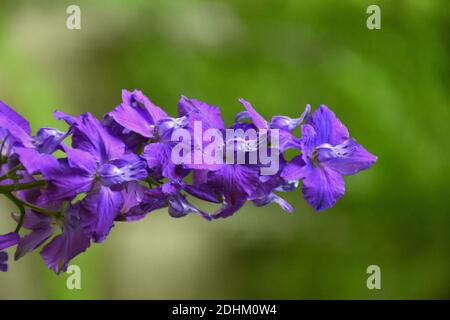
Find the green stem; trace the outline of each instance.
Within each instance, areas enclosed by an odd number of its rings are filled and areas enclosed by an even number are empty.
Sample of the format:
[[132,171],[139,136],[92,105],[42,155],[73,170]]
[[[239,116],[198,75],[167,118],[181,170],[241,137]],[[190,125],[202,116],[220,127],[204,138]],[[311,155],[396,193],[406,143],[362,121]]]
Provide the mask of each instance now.
[[9,136],[9,133],[8,133],[3,140],[0,147],[0,168],[2,167],[4,162],[3,151],[4,147]]
[[22,164],[20,164],[14,167],[4,174],[5,175],[0,176],[0,181],[10,178],[10,176],[11,174],[17,172],[15,171],[20,170],[24,168]]
[[53,211],[42,208],[37,206],[33,204],[18,198],[14,195],[11,193],[7,194],[4,195],[7,197],[16,204],[20,204],[21,206],[26,207],[32,210],[40,213],[45,215],[49,217],[54,217],[59,216],[60,212]]
[[16,228],[15,231],[17,233],[19,232],[23,224],[25,216],[25,208],[21,201],[11,194],[5,194],[5,196],[9,199],[17,206],[20,211],[20,217]]
[[27,183],[18,184],[0,185],[0,193],[7,194],[5,193],[10,193],[16,191],[30,189],[41,187],[46,185],[46,181],[40,180],[39,181],[35,181]]

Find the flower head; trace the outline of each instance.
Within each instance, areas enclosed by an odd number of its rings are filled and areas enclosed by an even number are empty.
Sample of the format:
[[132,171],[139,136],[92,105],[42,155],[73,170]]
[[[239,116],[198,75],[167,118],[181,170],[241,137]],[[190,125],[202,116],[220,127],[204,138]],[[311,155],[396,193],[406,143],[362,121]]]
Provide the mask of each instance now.
[[[182,96],[178,103],[178,114],[172,117],[153,103],[140,91],[122,91],[122,102],[99,121],[90,113],[73,116],[57,111],[55,117],[69,124],[66,132],[50,128],[40,128],[33,137],[28,121],[0,100],[0,191],[16,205],[19,213],[12,215],[17,224],[15,231],[0,236],[0,271],[6,271],[8,256],[4,249],[16,246],[15,259],[19,259],[29,252],[42,248],[40,254],[47,266],[57,274],[65,271],[72,259],[89,248],[91,243],[104,241],[117,221],[136,221],[159,209],[166,208],[171,217],[180,218],[192,213],[209,221],[232,216],[248,202],[258,207],[276,203],[285,211],[292,212],[293,208],[279,193],[294,191],[301,183],[304,199],[317,210],[329,209],[343,194],[345,190],[343,176],[354,174],[371,166],[377,159],[350,137],[347,129],[326,106],[322,106],[311,115],[309,104],[297,119],[275,114],[268,122],[247,100],[239,99],[245,110],[236,114],[235,123],[227,127],[222,118],[220,108],[199,100]],[[205,212],[191,198],[217,204],[219,209],[212,213]],[[297,149],[302,153],[289,161],[284,160],[288,149]],[[300,125],[301,137],[295,135]],[[177,157],[180,150],[184,156]]]
[[302,155],[295,158],[287,165],[282,174],[285,179],[303,179],[303,196],[311,206],[320,211],[329,208],[335,204],[338,199],[342,197],[345,191],[343,176],[351,175],[368,168],[378,159],[349,136],[348,130],[328,107],[322,105],[312,115],[302,127],[301,149]]

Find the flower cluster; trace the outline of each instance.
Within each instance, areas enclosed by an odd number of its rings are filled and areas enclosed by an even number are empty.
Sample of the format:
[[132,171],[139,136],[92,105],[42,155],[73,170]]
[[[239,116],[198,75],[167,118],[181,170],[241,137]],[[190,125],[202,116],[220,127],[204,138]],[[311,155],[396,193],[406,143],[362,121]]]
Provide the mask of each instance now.
[[[166,207],[170,216],[179,218],[193,212],[208,220],[230,217],[249,200],[257,207],[277,203],[284,211],[292,212],[292,206],[278,194],[296,189],[301,181],[303,197],[317,211],[332,207],[345,191],[343,176],[354,174],[371,166],[377,159],[350,137],[347,129],[329,108],[322,105],[312,114],[309,104],[299,118],[275,116],[268,122],[245,100],[239,99],[245,110],[237,114],[233,125],[227,128],[221,116],[219,108],[195,99],[180,97],[177,117],[172,117],[137,90],[131,92],[124,89],[121,103],[100,121],[88,112],[75,117],[56,110],[55,117],[67,123],[68,129],[64,132],[51,128],[40,128],[33,136],[28,122],[11,108],[0,101],[0,192],[19,208],[11,217],[18,223],[15,231],[0,236],[0,271],[6,271],[8,255],[3,250],[16,245],[14,259],[19,259],[29,252],[42,247],[40,253],[47,266],[57,273],[65,271],[71,259],[83,252],[94,242],[104,242],[115,222],[140,220],[151,212]],[[202,130],[213,129],[220,133],[230,129],[254,129],[269,135],[276,131],[280,143],[268,145],[268,151],[279,164],[274,174],[262,175],[260,169],[268,164],[258,160],[254,163],[225,161],[221,163],[180,163],[173,161],[174,147],[180,142],[172,140],[174,133],[180,129],[192,133],[197,121],[203,124]],[[244,150],[244,160],[250,153],[258,150],[260,142],[233,136],[230,141],[236,150]],[[216,212],[206,212],[189,202],[191,197],[216,204]],[[193,139],[186,147],[193,149],[206,147],[212,142]],[[298,150],[298,155],[289,161],[284,158],[288,149]]]

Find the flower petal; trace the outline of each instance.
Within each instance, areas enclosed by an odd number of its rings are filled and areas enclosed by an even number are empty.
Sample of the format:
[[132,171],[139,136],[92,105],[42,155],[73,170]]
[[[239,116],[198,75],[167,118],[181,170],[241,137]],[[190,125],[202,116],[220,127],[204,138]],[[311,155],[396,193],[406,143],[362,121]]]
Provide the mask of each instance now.
[[111,112],[109,114],[115,121],[125,128],[131,131],[139,134],[144,137],[149,138],[153,137],[154,127],[154,123],[148,111],[137,104],[134,108],[131,104],[123,103],[119,105]]
[[126,186],[126,188],[122,191],[123,203],[122,207],[120,211],[123,215],[129,212],[132,208],[137,206],[138,205],[143,201],[145,188],[140,183],[136,182],[132,181],[134,182],[129,182]]
[[176,170],[176,166],[171,159],[171,155],[172,149],[169,144],[161,143],[151,143],[146,146],[141,156],[143,158],[147,161],[147,165],[154,178],[158,180],[159,178],[164,177],[174,180],[179,180],[180,178],[177,174]]
[[73,228],[65,228],[63,233],[57,236],[48,244],[44,248],[41,252],[41,255],[48,267],[58,274],[62,271],[66,271],[70,261],[79,254],[85,251],[90,245],[90,239],[82,228],[71,229]]
[[310,125],[306,124],[301,126],[301,146],[302,156],[305,163],[310,163],[315,147],[315,141],[317,137],[317,135],[315,129]]
[[8,258],[8,254],[6,252],[0,251],[0,272],[7,272],[8,270],[8,263],[7,265]]
[[259,129],[268,129],[269,125],[267,121],[256,111],[250,103],[242,98],[240,98],[239,101],[246,109],[248,113],[248,114],[251,118],[254,125]]
[[281,172],[281,177],[286,180],[295,180],[303,178],[305,175],[305,166],[306,166],[305,162],[302,157],[302,155],[299,155],[295,157],[283,168],[282,174]]
[[285,211],[291,213],[293,212],[293,207],[285,200],[279,196],[274,193],[269,194],[263,198],[252,200],[252,202],[256,205],[254,206],[260,207],[265,206],[272,203],[276,203]]
[[19,147],[15,148],[15,152],[19,157],[21,163],[25,168],[30,175],[40,172],[45,176],[45,173],[49,172],[49,170],[53,170],[55,167],[59,167],[58,162],[55,157],[49,154],[39,153],[36,149],[32,148],[25,148]]
[[68,163],[71,168],[75,169],[79,169],[88,175],[94,174],[98,166],[98,165],[94,157],[88,152],[84,151],[80,149],[77,149],[66,147],[65,146],[64,150],[67,156]]
[[318,145],[325,143],[328,143],[332,145],[336,145],[341,143],[349,138],[349,133],[347,129],[331,110],[325,105],[321,105],[308,119],[306,123],[310,125],[315,129],[316,133],[316,137],[315,144]]
[[220,203],[220,201],[217,197],[216,193],[212,192],[214,191],[206,185],[201,185],[197,186],[193,185],[186,185],[185,187],[184,185],[184,190],[191,195],[203,200],[210,202],[216,203]]
[[34,229],[31,233],[21,238],[16,250],[14,257],[15,260],[17,260],[24,256],[27,253],[37,248],[49,238],[54,233],[54,229],[49,225],[38,228]]
[[302,192],[305,199],[312,207],[318,211],[321,211],[331,207],[335,204],[337,200],[343,196],[345,191],[345,186],[343,178],[341,174],[329,168],[323,168],[308,166],[308,170],[304,179],[303,180],[303,188]]
[[139,90],[134,90],[131,94],[128,90],[123,90],[122,93],[122,97],[124,101],[128,100],[132,102],[133,100],[138,102],[138,103],[142,104],[149,114],[152,121],[154,123],[165,117],[167,117],[167,113],[157,106],[147,97]]
[[173,196],[171,196],[168,202],[168,211],[171,216],[177,218],[183,217],[190,213],[196,213],[198,214],[207,220],[211,220],[212,219],[210,215],[196,208],[187,201],[186,197],[178,193]]
[[2,235],[0,235],[0,250],[2,250],[10,247],[15,245],[20,241],[20,237],[18,233],[14,232],[10,232],[10,233]]
[[[37,229],[41,229],[50,226],[52,222],[52,218],[48,217],[44,215],[27,209],[26,212],[23,222],[22,226],[26,229],[30,229],[32,230]],[[18,223],[20,219],[20,214],[16,213],[12,213],[12,218]]]
[[218,210],[216,211],[212,217],[215,219],[221,218],[225,218],[231,216],[244,206],[244,205],[247,200],[245,196],[241,196],[237,195],[237,197],[233,195],[226,195],[222,207]]
[[[280,130],[278,131],[279,135],[279,149],[283,154],[286,150],[291,149],[300,149],[301,147],[301,139],[298,138],[288,131],[284,130]],[[274,129],[271,130],[272,134]]]
[[73,126],[72,144],[73,148],[80,149],[89,153],[101,163],[105,163],[109,160],[121,155],[125,152],[125,144],[118,138],[110,134],[100,121],[91,114],[89,113],[85,113],[77,117],[71,116],[60,111],[55,112],[55,117],[66,121],[69,125]]
[[259,179],[259,169],[242,165],[225,165],[219,170],[210,172],[208,179],[208,184],[219,194],[223,196],[224,200],[223,205],[215,214],[212,218],[222,218],[230,216],[242,207],[246,201],[257,189],[261,182]]
[[40,128],[32,139],[33,143],[37,150],[41,153],[46,153],[51,154],[59,148],[63,140],[70,134],[70,130],[67,132],[62,132],[56,129],[52,128]]
[[292,131],[302,123],[309,114],[311,109],[311,106],[307,103],[305,111],[303,112],[299,118],[292,119],[292,118],[285,116],[276,116],[272,117],[271,123],[271,127],[272,129],[276,129],[285,130],[290,132]]
[[138,156],[134,154],[126,154],[117,159],[114,160],[109,163],[103,165],[99,168],[98,173],[100,175],[101,181],[104,186],[112,186],[126,183],[127,182],[143,179],[147,177],[146,165],[145,161]]
[[225,125],[222,118],[221,113],[219,108],[208,104],[199,100],[182,96],[178,103],[178,111],[180,117],[187,116],[192,127],[194,121],[201,121],[203,125],[203,129],[205,130],[209,128],[224,129]]
[[19,127],[28,135],[32,134],[31,133],[29,122],[25,119],[23,117],[10,107],[0,100],[0,118],[4,118],[9,120],[9,122]]
[[53,168],[45,172],[44,175],[48,180],[48,186],[43,192],[43,196],[47,201],[62,200],[72,200],[77,195],[91,190],[95,181],[95,174],[86,172],[79,169],[71,168],[68,163],[60,162],[60,166],[57,168]]
[[378,158],[370,153],[353,139],[349,139],[341,144],[335,146],[327,145],[317,146],[317,153],[318,159],[322,166],[325,166],[333,169],[343,175],[351,175],[363,170],[370,168],[377,159]]
[[84,200],[84,206],[93,216],[93,237],[96,242],[103,242],[106,238],[110,230],[113,226],[113,221],[120,212],[123,202],[121,193],[113,191],[109,188],[102,186],[99,191],[88,195]]

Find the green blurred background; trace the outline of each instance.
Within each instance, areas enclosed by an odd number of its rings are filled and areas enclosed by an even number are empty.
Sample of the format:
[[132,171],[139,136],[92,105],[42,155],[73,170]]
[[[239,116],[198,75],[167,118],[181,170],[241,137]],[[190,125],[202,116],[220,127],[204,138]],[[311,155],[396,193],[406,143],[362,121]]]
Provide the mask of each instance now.
[[[26,1],[0,0],[0,98],[28,118],[34,130],[41,126],[65,127],[51,118],[55,108],[71,113],[89,111],[100,117],[120,102],[122,88],[140,88],[156,103],[174,114],[181,93],[220,106],[228,125],[240,107],[236,98],[245,97],[267,118],[278,113],[297,117],[309,102],[315,107],[321,102],[330,106],[359,141],[380,158],[372,169],[346,179],[347,194],[333,209],[317,214],[309,207],[296,191],[286,197],[296,207],[292,216],[283,212],[275,205],[256,209],[250,204],[231,218],[209,223],[194,215],[181,219],[171,219],[163,209],[136,223],[118,223],[104,244],[94,246],[74,261],[82,269],[82,290],[66,290],[66,275],[57,276],[47,269],[36,251],[10,266],[10,272],[0,275],[0,298],[48,299],[110,298],[163,299],[281,298],[376,298],[450,298],[449,176],[449,81],[450,25],[448,1],[316,1],[194,1],[127,1],[123,0],[83,1]],[[66,7],[71,4],[80,5],[82,14],[82,30],[66,30]],[[366,29],[367,8],[371,3],[381,6],[382,30]],[[373,263],[381,267],[382,290],[368,290],[366,268]],[[0,234],[10,231],[13,225],[8,217],[12,207],[1,198]]]

